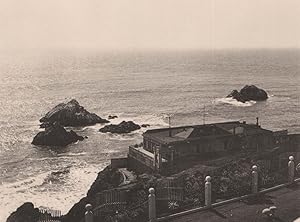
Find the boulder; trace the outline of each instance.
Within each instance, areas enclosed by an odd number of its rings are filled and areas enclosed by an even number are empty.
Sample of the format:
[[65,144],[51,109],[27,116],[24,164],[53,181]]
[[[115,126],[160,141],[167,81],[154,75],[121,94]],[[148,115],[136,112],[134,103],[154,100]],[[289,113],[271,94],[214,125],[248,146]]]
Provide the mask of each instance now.
[[48,112],[45,116],[40,119],[41,125],[41,127],[46,127],[50,125],[54,122],[58,122],[63,126],[82,126],[93,125],[97,123],[108,123],[109,121],[105,119],[103,119],[94,113],[91,113],[87,111],[84,107],[80,106],[78,102],[74,99],[73,99],[67,103],[61,103]]
[[110,115],[109,114],[108,119],[113,119],[118,118],[118,116],[114,115]]
[[7,218],[6,222],[36,222],[39,220],[40,214],[39,210],[38,208],[34,208],[34,206],[31,202],[27,202],[22,205],[14,212]]
[[268,99],[268,96],[265,90],[259,88],[254,85],[247,85],[240,90],[240,94],[245,98],[245,100],[249,101],[250,100],[259,101],[263,101]]
[[133,122],[134,121],[122,121],[121,123],[117,125],[111,124],[104,127],[99,130],[101,132],[106,133],[108,132],[120,134],[127,133],[129,133],[136,130],[140,129],[141,127]]
[[81,141],[84,139],[83,137],[78,135],[73,131],[66,131],[63,126],[56,122],[51,125],[47,127],[46,127],[44,131],[38,133],[34,138],[32,142],[32,144],[37,145],[58,146],[65,146],[71,143],[75,142],[79,140]]
[[62,170],[56,171],[50,173],[44,180],[43,184],[47,184],[51,183],[52,184],[56,183],[60,183],[64,181],[65,177],[70,173],[70,169],[66,169]]
[[226,97],[228,98],[232,98],[237,100],[237,101],[245,103],[246,101],[242,96],[238,90],[234,90]]
[[253,100],[254,101],[263,101],[268,99],[268,96],[266,92],[262,89],[261,89],[254,85],[245,85],[240,91],[236,90],[234,90],[226,97],[228,98],[232,98],[237,100],[237,101],[245,103],[247,101]]

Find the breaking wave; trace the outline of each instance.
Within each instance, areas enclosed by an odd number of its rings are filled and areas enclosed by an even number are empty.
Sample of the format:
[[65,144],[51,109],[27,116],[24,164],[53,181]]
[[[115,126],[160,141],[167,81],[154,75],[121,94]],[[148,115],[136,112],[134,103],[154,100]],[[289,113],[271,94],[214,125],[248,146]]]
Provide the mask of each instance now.
[[235,99],[231,98],[219,98],[214,100],[214,103],[219,104],[228,104],[239,107],[247,107],[252,106],[257,103],[255,102],[257,101],[248,101],[244,103],[240,102]]
[[29,178],[11,183],[0,183],[0,199],[2,203],[0,210],[0,222],[5,221],[9,214],[25,202],[31,201],[37,207],[44,206],[62,211],[62,213],[66,213],[70,208],[76,202],[86,194],[87,190],[95,179],[99,171],[105,167],[106,163],[99,166],[93,165],[87,165],[83,168],[77,167],[69,167],[55,171],[43,173]]

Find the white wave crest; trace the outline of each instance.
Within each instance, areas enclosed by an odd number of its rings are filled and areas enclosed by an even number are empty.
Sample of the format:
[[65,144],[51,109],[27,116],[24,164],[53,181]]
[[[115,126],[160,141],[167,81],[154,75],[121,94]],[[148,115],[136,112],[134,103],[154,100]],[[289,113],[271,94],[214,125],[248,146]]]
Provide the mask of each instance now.
[[57,155],[60,156],[83,156],[87,154],[86,152],[73,153],[71,152],[69,153],[61,153]]
[[87,165],[83,167],[70,168],[70,171],[64,182],[64,186],[61,186],[61,184],[45,183],[45,179],[49,177],[50,172],[43,173],[26,179],[11,183],[0,183],[0,199],[2,203],[0,210],[0,222],[5,221],[9,215],[25,202],[32,201],[35,207],[46,206],[52,209],[60,210],[65,214],[70,208],[75,203],[81,198],[86,195],[88,189],[97,176],[99,170],[103,169],[107,163],[104,163],[98,166],[94,165]]
[[217,104],[223,103],[232,105],[240,107],[247,107],[252,106],[257,103],[255,102],[257,101],[248,101],[244,103],[240,102],[235,99],[231,98],[218,98],[213,101]]
[[156,115],[146,114],[142,115],[134,114],[121,114],[118,118],[112,119],[110,124],[118,124],[122,122],[123,121],[132,121],[140,125],[145,124],[149,124],[151,128],[151,126],[159,127],[166,126],[167,124],[164,120],[163,116],[161,115]]

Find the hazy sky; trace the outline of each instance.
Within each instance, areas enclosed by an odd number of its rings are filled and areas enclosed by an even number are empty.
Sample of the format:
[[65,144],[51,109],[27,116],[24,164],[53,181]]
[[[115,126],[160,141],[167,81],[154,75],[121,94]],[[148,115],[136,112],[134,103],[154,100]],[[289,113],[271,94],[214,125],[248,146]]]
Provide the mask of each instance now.
[[0,0],[0,48],[97,48],[237,48],[300,47],[300,0],[104,0]]

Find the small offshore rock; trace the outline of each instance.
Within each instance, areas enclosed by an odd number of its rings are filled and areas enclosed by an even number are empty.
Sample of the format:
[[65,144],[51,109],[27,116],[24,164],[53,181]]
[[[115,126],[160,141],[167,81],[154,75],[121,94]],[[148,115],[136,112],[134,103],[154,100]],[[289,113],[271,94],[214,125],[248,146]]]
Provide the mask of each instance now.
[[118,118],[118,116],[114,115],[110,115],[109,114],[108,119],[113,119]]
[[146,127],[150,127],[150,124],[142,124],[141,127],[146,128]]
[[141,127],[133,122],[134,121],[122,121],[121,123],[117,125],[111,124],[104,127],[99,130],[100,132],[105,133],[109,132],[112,133],[121,134],[125,133],[129,133],[136,130],[140,129]]

